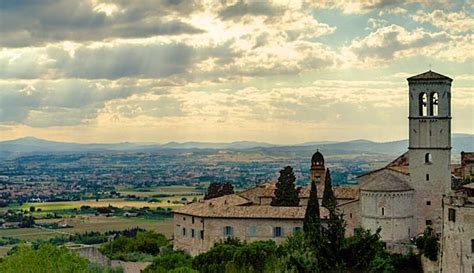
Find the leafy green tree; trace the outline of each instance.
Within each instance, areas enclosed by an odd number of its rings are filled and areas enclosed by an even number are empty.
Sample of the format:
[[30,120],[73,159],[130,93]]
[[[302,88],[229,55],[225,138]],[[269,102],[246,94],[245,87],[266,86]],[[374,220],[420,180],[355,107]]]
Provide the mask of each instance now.
[[317,254],[314,250],[308,243],[308,241],[302,232],[296,232],[295,234],[287,238],[284,244],[282,244],[281,249],[283,256],[281,260],[281,267],[283,272],[313,273],[317,273],[320,272],[320,267]]
[[319,251],[321,242],[321,228],[320,211],[317,191],[317,187],[314,181],[311,182],[311,187],[303,224],[303,228],[305,235],[307,241],[314,249],[317,253]]
[[172,270],[177,270],[173,272],[195,272],[193,271],[189,271],[188,269],[192,270],[192,258],[188,255],[183,252],[170,252],[168,253],[164,253],[158,256],[142,273],[162,273],[169,272]]
[[372,261],[376,256],[385,251],[384,247],[384,243],[380,239],[380,233],[381,229],[379,228],[375,233],[371,233],[370,230],[365,230],[360,228],[355,230],[354,236],[347,238],[344,247],[341,252],[341,255],[346,266],[346,267],[355,269],[359,270],[363,270],[367,269]]
[[122,235],[110,242],[104,244],[99,247],[101,253],[112,259],[127,260],[134,260],[132,261],[140,260],[150,255],[159,255],[161,247],[165,247],[169,244],[167,239],[164,235],[151,231],[139,231],[135,236],[129,237]]
[[270,204],[273,206],[299,206],[299,193],[295,186],[296,177],[295,176],[292,167],[287,166],[280,171],[280,175],[276,184],[275,197]]
[[86,273],[90,272],[89,268],[89,264],[87,260],[74,253],[64,248],[59,248],[55,247],[50,244],[43,244],[37,249],[33,249],[32,247],[25,245],[20,245],[14,253],[4,258],[0,265],[0,272],[5,273]]
[[423,234],[423,236],[417,238],[416,243],[416,244],[418,248],[423,254],[427,258],[432,261],[436,261],[438,257],[439,247],[439,239],[434,232],[432,228],[428,226],[425,230]]

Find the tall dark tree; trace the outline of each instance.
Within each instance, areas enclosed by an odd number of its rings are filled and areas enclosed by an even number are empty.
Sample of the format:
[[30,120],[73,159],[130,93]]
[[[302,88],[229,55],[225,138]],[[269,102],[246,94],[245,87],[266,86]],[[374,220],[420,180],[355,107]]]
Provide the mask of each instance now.
[[226,195],[233,194],[234,192],[234,188],[232,184],[230,183],[223,183],[225,184],[219,183],[214,182],[209,185],[207,193],[204,198],[205,200],[223,196]]
[[325,184],[323,196],[322,205],[328,210],[329,214],[329,218],[327,223],[327,227],[323,229],[323,238],[324,250],[327,263],[333,268],[337,269],[342,266],[342,262],[341,253],[343,246],[344,242],[345,226],[345,222],[343,218],[343,214],[340,213],[337,208],[337,204],[332,185],[331,177],[329,169],[327,169],[325,179]]
[[320,249],[321,239],[321,226],[320,211],[317,190],[317,186],[313,180],[311,183],[311,188],[308,202],[305,214],[303,225],[303,230],[305,234],[305,238],[311,246],[316,251]]
[[299,206],[299,197],[298,195],[299,191],[295,187],[295,181],[296,179],[292,167],[287,166],[280,171],[280,175],[276,184],[275,197],[270,204],[273,206]]
[[330,171],[328,168],[326,171],[325,179],[324,184],[325,182],[324,189],[322,202],[322,206],[326,208],[330,211],[335,210],[336,206],[336,201],[332,187],[332,182],[331,178]]

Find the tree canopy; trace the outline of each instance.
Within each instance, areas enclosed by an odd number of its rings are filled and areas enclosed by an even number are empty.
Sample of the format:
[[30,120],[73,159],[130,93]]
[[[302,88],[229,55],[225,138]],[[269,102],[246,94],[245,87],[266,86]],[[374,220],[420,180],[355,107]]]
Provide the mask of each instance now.
[[293,171],[292,167],[286,166],[280,171],[280,175],[276,184],[275,196],[271,203],[272,206],[299,206],[299,191],[295,188],[295,184],[296,178]]
[[226,195],[233,194],[234,192],[234,188],[232,184],[230,183],[220,183],[214,182],[209,185],[206,195],[204,197],[205,200],[223,196]]

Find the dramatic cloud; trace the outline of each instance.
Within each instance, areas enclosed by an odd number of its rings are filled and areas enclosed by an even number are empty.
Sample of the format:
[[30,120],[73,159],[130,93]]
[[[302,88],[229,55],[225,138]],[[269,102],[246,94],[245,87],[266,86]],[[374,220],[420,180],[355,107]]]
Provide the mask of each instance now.
[[472,110],[474,106],[472,62],[474,58],[472,4],[461,1],[400,1],[378,0],[357,1],[205,0],[110,0],[60,1],[0,0],[0,140],[30,135],[68,141],[219,141],[252,140],[291,143],[315,140],[368,138],[379,140],[406,138],[407,77],[426,71],[432,63],[434,70],[453,78],[453,132],[472,132]]
[[183,5],[173,5],[172,1],[115,1],[107,3],[97,3],[97,1],[73,1],[67,0],[53,1],[49,0],[41,1],[15,1],[1,0],[0,5],[0,36],[1,34],[0,45],[8,47],[23,47],[67,40],[74,41],[99,41],[114,38],[140,38],[161,35],[193,34],[202,32],[202,30],[185,23],[173,16]]
[[423,11],[418,11],[412,16],[414,21],[423,23],[427,22],[439,28],[448,32],[457,33],[468,32],[472,32],[474,28],[474,18],[468,14],[462,11],[458,12],[446,12],[442,10],[436,10],[430,13],[427,13]]

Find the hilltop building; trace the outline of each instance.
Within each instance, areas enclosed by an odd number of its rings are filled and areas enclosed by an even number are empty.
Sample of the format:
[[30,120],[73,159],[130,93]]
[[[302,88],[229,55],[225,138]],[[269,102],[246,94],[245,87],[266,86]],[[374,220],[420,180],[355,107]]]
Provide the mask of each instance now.
[[[266,183],[245,191],[208,200],[202,200],[189,204],[174,211],[174,222],[175,228],[173,244],[175,249],[181,249],[193,255],[208,251],[216,242],[230,236],[246,241],[271,240],[281,243],[289,236],[302,228],[310,190],[310,186],[302,187],[299,192],[300,206],[294,207],[285,207],[271,206],[270,204],[275,195],[276,183]],[[347,225],[347,234],[350,235],[359,224],[359,205],[358,200],[359,192],[357,188],[335,186],[333,190],[337,201],[337,206],[344,214]],[[313,155],[311,163],[311,178],[317,183],[319,200],[321,204],[324,190],[324,178],[326,171],[323,155],[318,151]],[[320,214],[323,219],[328,217],[328,211],[321,206]]]
[[[469,184],[456,191],[451,190],[455,181],[463,181],[474,177],[474,153],[461,153],[461,165],[451,167],[451,88],[452,78],[430,71],[408,78],[409,90],[409,146],[407,151],[386,166],[358,177],[358,185],[349,187],[333,187],[338,207],[343,213],[347,224],[346,235],[351,235],[356,227],[360,227],[374,231],[381,227],[381,238],[392,251],[405,251],[410,239],[422,233],[428,226],[442,236],[442,258],[439,267],[444,272],[474,272],[474,185]],[[204,201],[195,202],[176,210],[174,218],[175,224],[174,247],[195,255],[209,249],[215,242],[228,236],[233,236],[246,241],[271,239],[280,242],[297,230],[301,230],[309,194],[309,186],[300,189],[300,207],[275,207],[270,205],[274,195],[275,183],[267,183],[240,193]],[[323,155],[318,150],[312,157],[310,171],[310,179],[317,183],[319,199],[323,199],[325,168]],[[321,216],[323,220],[329,213],[321,206]]]

